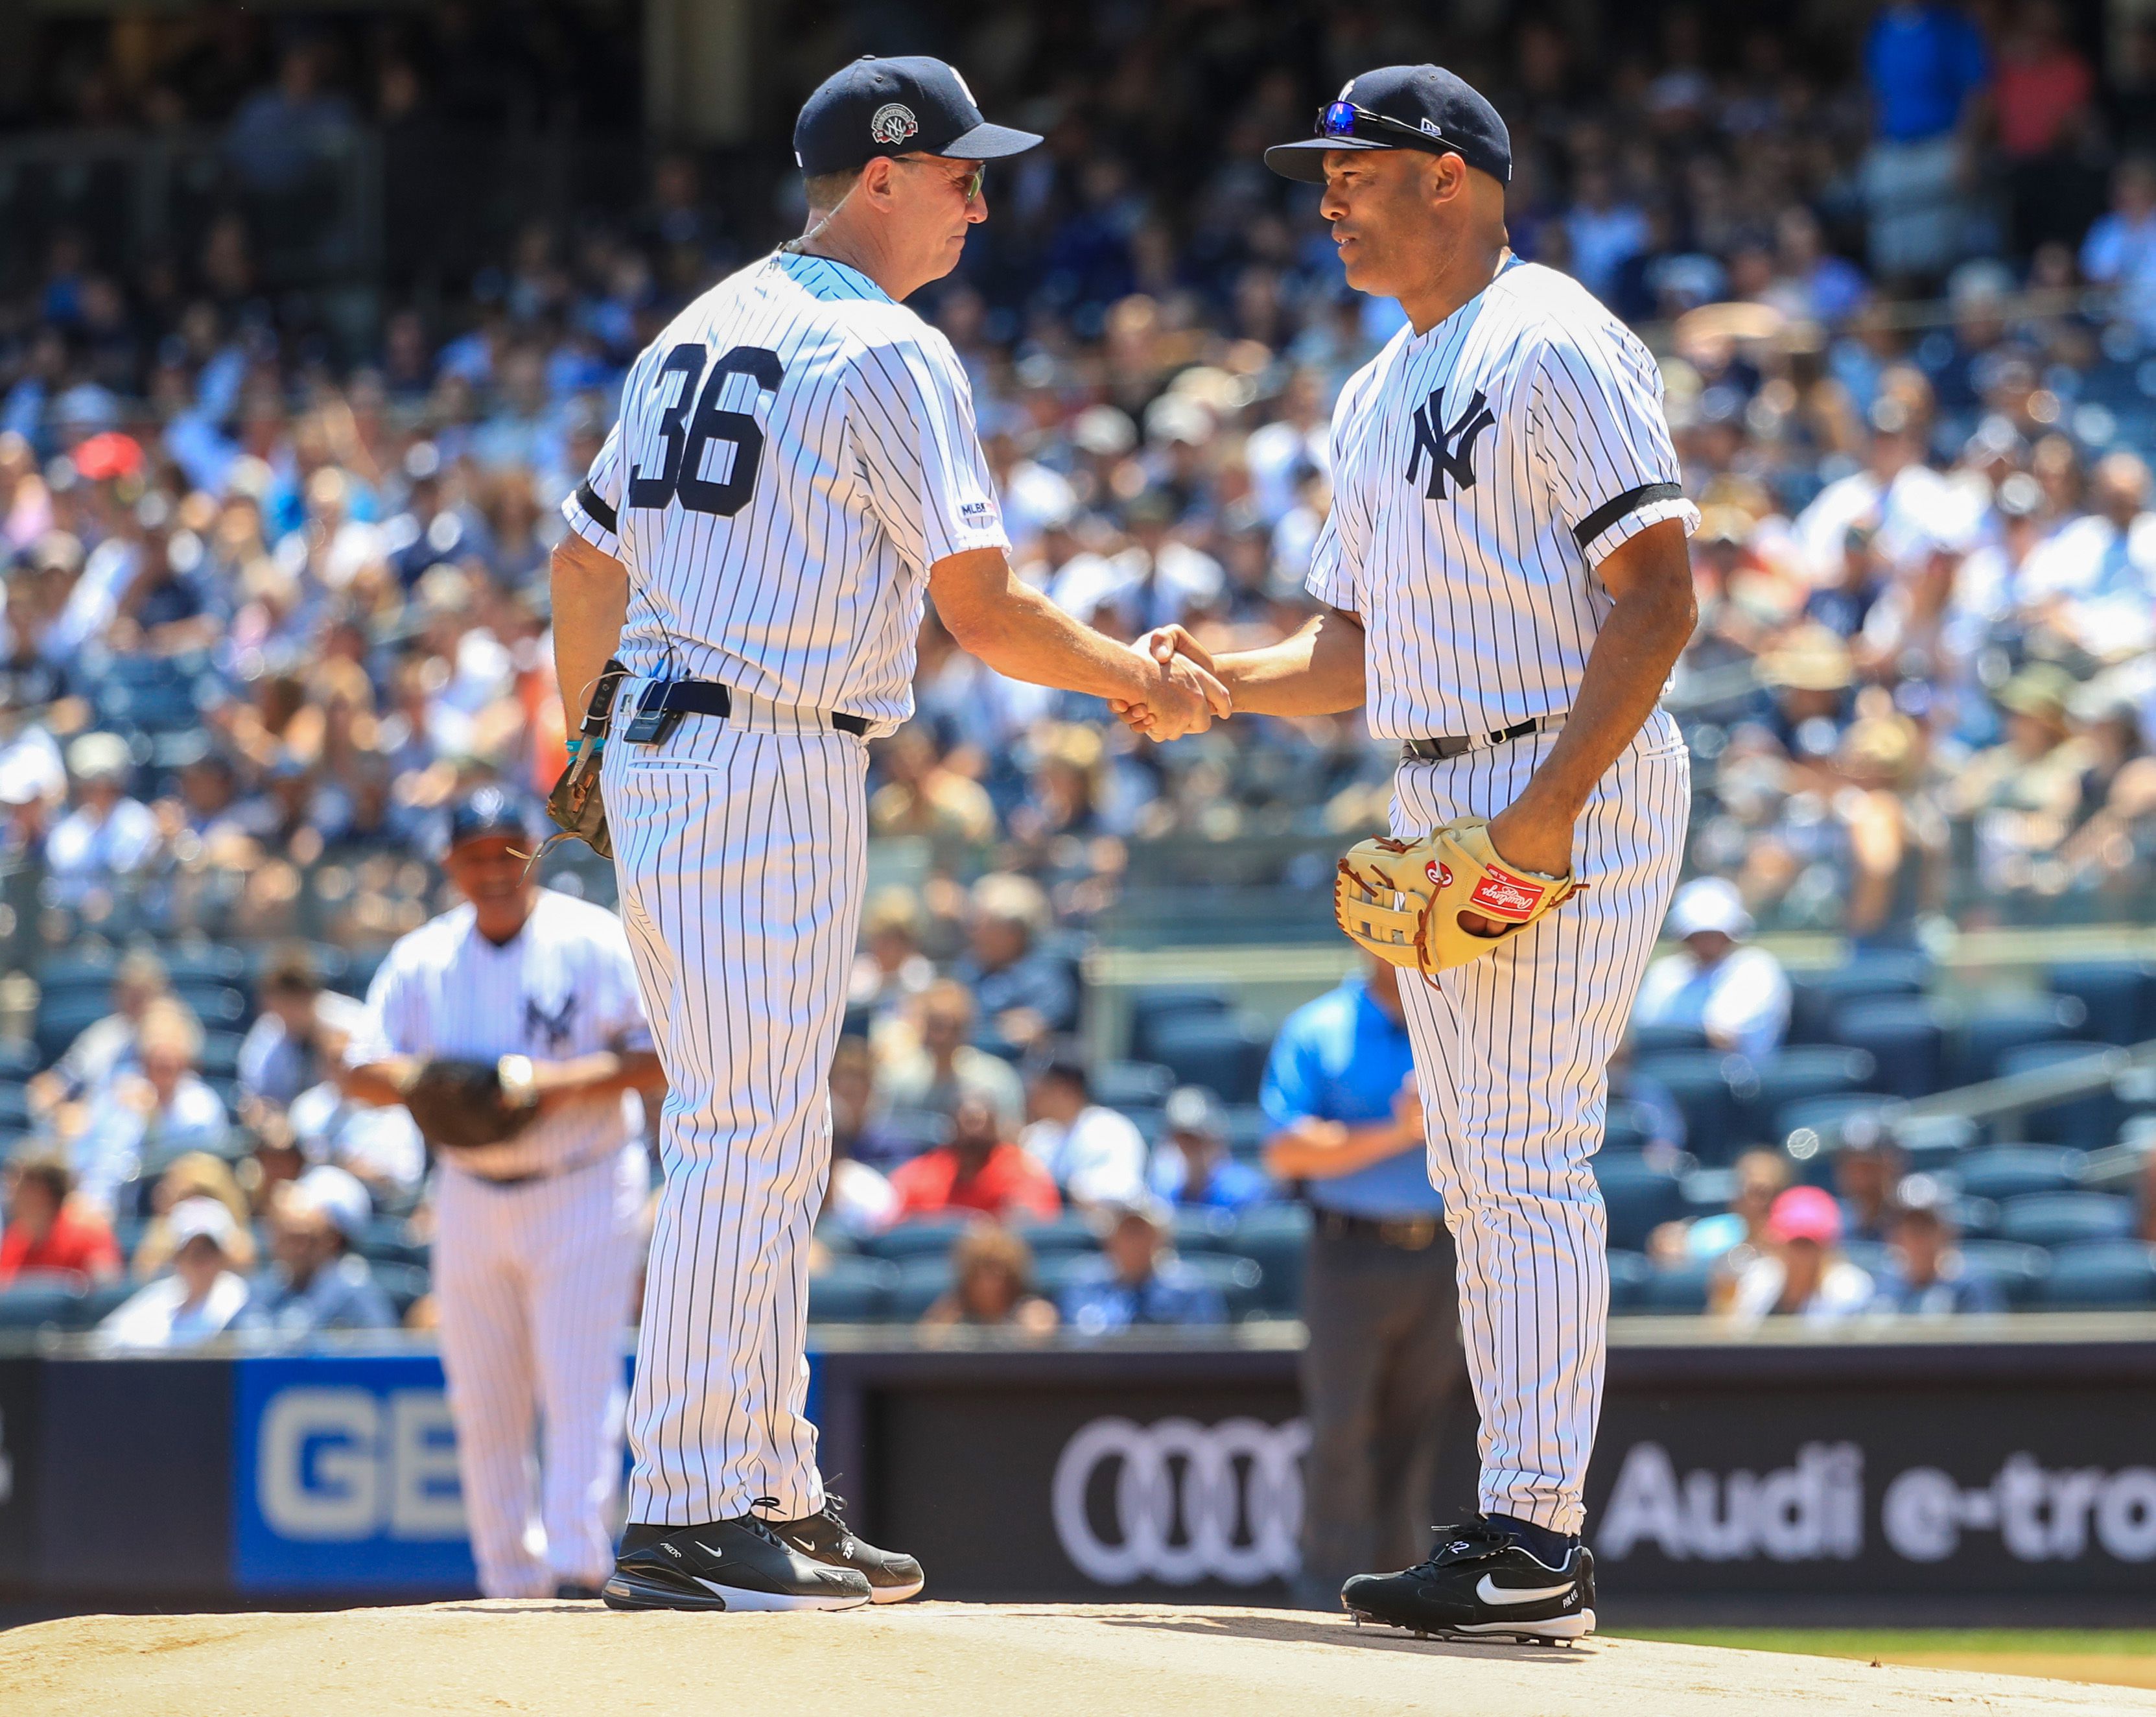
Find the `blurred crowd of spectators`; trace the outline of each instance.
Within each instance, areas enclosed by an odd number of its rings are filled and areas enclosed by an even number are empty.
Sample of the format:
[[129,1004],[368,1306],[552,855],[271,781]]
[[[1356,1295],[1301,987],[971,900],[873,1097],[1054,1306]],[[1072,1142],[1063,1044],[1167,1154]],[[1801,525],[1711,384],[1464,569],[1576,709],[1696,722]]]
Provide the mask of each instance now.
[[[1306,615],[1301,579],[1328,505],[1327,419],[1341,383],[1393,332],[1393,308],[1348,295],[1311,198],[1263,172],[1260,146],[1306,131],[1315,102],[1363,66],[1436,54],[1487,88],[1515,128],[1514,244],[1576,275],[1653,334],[1697,533],[1702,623],[1673,692],[1697,759],[1692,870],[1729,884],[1703,923],[1819,926],[1886,944],[1921,938],[1927,921],[2129,912],[2156,879],[2156,525],[2145,447],[2156,419],[2156,29],[2136,28],[2102,64],[2049,0],[1981,8],[1896,3],[1839,35],[1670,7],[1609,50],[1532,16],[1438,46],[1417,20],[1276,4],[921,16],[930,43],[865,43],[850,13],[805,18],[778,61],[801,88],[862,45],[953,52],[988,105],[1046,131],[1050,146],[998,174],[960,275],[923,300],[966,363],[1020,569],[1071,612],[1119,636],[1177,619],[1215,645],[1264,642]],[[330,332],[321,295],[263,290],[264,201],[236,199],[183,254],[133,258],[65,228],[0,274],[0,937],[20,971],[89,931],[376,950],[441,904],[426,845],[449,794],[482,776],[542,792],[563,759],[545,581],[559,503],[600,445],[627,362],[689,295],[785,229],[798,195],[788,174],[665,155],[605,208],[531,223],[470,280],[391,281],[372,316]],[[839,1231],[950,1209],[1043,1217],[1067,1202],[1100,1212],[1108,1274],[1060,1310],[1102,1324],[1207,1298],[1144,1262],[1163,1240],[1158,1201],[1262,1197],[1262,1170],[1197,1143],[1147,1148],[1060,1046],[1080,1023],[1080,943],[1160,841],[1302,836],[1318,848],[1381,821],[1392,759],[1353,719],[1242,720],[1165,748],[1137,743],[1095,702],[1004,681],[957,651],[931,614],[923,625],[916,719],[876,752],[870,815],[914,880],[871,898],[834,1098],[851,1159],[833,1190]],[[213,125],[256,179],[341,126],[613,123],[575,90],[634,79],[595,13],[452,7],[358,33],[271,36],[245,13],[39,27],[37,78],[0,89],[0,125]],[[202,1268],[183,1316],[213,1317],[270,1188],[333,1168],[401,1219],[418,1187],[409,1140],[308,1147],[340,1113],[333,1084],[198,1077],[200,1026],[151,992],[127,1012],[124,1077],[78,1043],[31,1117],[94,1206],[155,1154],[242,1119],[286,1169],[182,1223]],[[1008,1247],[981,1240],[967,1256],[1037,1320]],[[300,973],[288,1005],[336,1010]],[[0,1014],[20,1026],[38,999],[8,991]]]

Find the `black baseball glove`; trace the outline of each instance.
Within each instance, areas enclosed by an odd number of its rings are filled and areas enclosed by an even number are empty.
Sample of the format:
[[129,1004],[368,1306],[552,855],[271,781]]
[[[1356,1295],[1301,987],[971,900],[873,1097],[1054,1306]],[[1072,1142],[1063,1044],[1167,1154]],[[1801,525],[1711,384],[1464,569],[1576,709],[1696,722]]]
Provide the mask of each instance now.
[[538,1114],[536,1103],[513,1101],[503,1088],[497,1063],[475,1060],[438,1059],[422,1062],[401,1087],[404,1103],[426,1141],[439,1149],[470,1148],[503,1143],[521,1134]]

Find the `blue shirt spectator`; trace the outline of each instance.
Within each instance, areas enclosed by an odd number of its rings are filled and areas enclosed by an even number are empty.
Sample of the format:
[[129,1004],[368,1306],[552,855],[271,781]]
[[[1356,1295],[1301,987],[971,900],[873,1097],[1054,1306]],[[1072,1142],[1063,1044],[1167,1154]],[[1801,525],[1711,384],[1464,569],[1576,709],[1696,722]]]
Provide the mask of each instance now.
[[1442,1214],[1442,1200],[1428,1179],[1420,1103],[1414,1090],[1412,1049],[1399,1005],[1397,969],[1373,960],[1366,971],[1296,1011],[1285,1023],[1272,1046],[1260,1101],[1275,1132],[1266,1148],[1267,1167],[1279,1180],[1301,1180],[1314,1207],[1381,1221]]
[[1923,141],[1953,131],[1959,123],[1966,100],[1987,83],[1990,68],[1980,33],[1958,9],[1941,4],[1897,3],[1884,8],[1874,23],[1865,48],[1865,69],[1874,101],[1876,131],[1881,137],[1897,142]]
[[1072,1280],[1062,1293],[1060,1309],[1064,1323],[1080,1333],[1094,1334],[1143,1326],[1208,1326],[1225,1324],[1228,1312],[1219,1291],[1168,1250],[1169,1236],[1163,1209],[1149,1202],[1118,1208],[1102,1243],[1102,1254]]
[[1234,1211],[1265,1200],[1271,1193],[1271,1183],[1260,1170],[1231,1155],[1224,1117],[1212,1093],[1200,1087],[1185,1087],[1173,1092],[1164,1110],[1165,1134],[1154,1156],[1150,1179],[1153,1192],[1173,1205]]
[[245,1326],[299,1342],[324,1331],[397,1328],[397,1316],[362,1257],[349,1249],[371,1213],[371,1199],[354,1177],[334,1167],[322,1165],[280,1189],[272,1205],[270,1226],[275,1264],[256,1280],[243,1320]]

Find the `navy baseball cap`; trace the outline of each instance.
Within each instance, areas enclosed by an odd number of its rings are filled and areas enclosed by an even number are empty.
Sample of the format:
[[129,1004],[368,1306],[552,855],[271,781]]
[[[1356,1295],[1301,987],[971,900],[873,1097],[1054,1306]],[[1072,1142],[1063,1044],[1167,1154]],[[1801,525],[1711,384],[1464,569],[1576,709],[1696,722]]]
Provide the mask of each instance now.
[[811,95],[800,111],[793,136],[797,163],[808,177],[855,170],[875,157],[916,153],[979,161],[1015,156],[1042,142],[1039,135],[987,123],[963,80],[952,66],[928,56],[862,57],[825,80]]
[[1311,139],[1269,147],[1264,154],[1266,167],[1282,176],[1305,182],[1322,183],[1325,151],[1415,147],[1435,154],[1456,153],[1471,167],[1508,183],[1512,172],[1508,129],[1489,100],[1455,74],[1433,64],[1388,66],[1359,75],[1343,87],[1338,98],[1321,110]]
[[452,849],[470,840],[489,837],[527,839],[530,830],[516,797],[501,785],[488,784],[475,787],[454,801],[449,814],[447,847]]

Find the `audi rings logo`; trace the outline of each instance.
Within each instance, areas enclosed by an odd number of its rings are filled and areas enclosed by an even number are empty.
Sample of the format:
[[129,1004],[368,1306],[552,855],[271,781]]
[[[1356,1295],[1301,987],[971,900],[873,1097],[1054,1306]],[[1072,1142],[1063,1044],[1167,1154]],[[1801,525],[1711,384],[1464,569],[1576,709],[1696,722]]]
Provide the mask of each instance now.
[[1118,1416],[1088,1423],[1070,1440],[1059,1458],[1053,1479],[1052,1507],[1059,1541],[1075,1567],[1098,1584],[1119,1586],[1148,1578],[1179,1586],[1212,1578],[1235,1586],[1253,1586],[1295,1572],[1303,1501],[1301,1458],[1309,1445],[1309,1429],[1301,1419],[1277,1427],[1245,1416],[1209,1426],[1175,1416],[1145,1427]]

